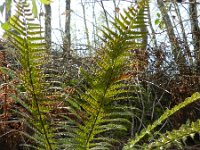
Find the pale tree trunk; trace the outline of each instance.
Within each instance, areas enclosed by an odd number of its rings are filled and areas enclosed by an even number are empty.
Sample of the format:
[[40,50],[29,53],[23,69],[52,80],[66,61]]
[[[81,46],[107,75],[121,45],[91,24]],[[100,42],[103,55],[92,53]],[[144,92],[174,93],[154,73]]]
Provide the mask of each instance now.
[[96,14],[95,11],[96,9],[95,5],[96,7],[96,2],[94,1],[92,5],[92,9],[93,21],[93,41],[95,51],[97,47],[97,23]]
[[174,59],[178,67],[178,69],[181,74],[185,72],[184,71],[186,67],[186,60],[183,54],[182,49],[179,44],[178,41],[178,40],[174,32],[172,23],[169,16],[166,8],[165,7],[163,0],[157,0],[157,3],[163,17],[163,20],[166,26],[167,32],[167,34],[169,38],[169,40],[172,46],[172,53],[174,57]]
[[50,50],[51,48],[51,5],[44,5],[45,9],[45,38],[47,45],[47,49]]
[[175,1],[174,3],[174,7],[179,20],[179,23],[181,28],[182,38],[183,36],[184,47],[183,47],[185,51],[185,53],[188,58],[189,62],[189,66],[193,66],[193,61],[191,51],[189,47],[187,36],[185,30],[183,23],[182,16],[181,18],[181,13],[179,7]]
[[70,26],[71,10],[70,3],[71,5],[71,0],[66,0],[65,3],[66,1],[65,8],[65,29],[63,43],[63,59],[65,64],[68,64],[66,63],[70,60],[68,59],[71,59],[71,49],[70,51],[71,45],[71,41]]
[[199,68],[200,64],[200,29],[198,25],[198,20],[197,7],[196,0],[190,0],[189,9],[191,26],[192,36],[194,48],[195,62],[196,66],[198,67],[196,69],[197,71],[198,74],[200,71],[200,66]]
[[152,23],[151,17],[150,13],[151,15],[150,7],[148,7],[148,22],[152,35],[154,45],[155,49],[158,49],[158,44],[155,31]]
[[87,25],[86,14],[85,5],[82,0],[81,0],[81,4],[83,13],[84,25],[85,29],[85,33],[87,42],[87,46],[89,51],[89,56],[92,56],[92,50],[90,40],[89,34],[89,30]]

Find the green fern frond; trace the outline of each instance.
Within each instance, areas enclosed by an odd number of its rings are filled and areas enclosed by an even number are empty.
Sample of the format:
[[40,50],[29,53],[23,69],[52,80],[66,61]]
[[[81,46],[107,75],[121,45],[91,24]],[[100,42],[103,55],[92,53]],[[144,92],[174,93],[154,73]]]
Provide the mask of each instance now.
[[50,129],[50,123],[47,119],[47,115],[50,110],[42,104],[50,102],[46,98],[43,92],[46,85],[44,79],[42,67],[44,65],[45,55],[46,57],[45,46],[46,46],[45,41],[43,37],[40,25],[35,23],[35,20],[29,7],[29,5],[26,1],[24,2],[18,2],[16,7],[17,9],[16,14],[10,18],[9,23],[10,29],[6,31],[10,41],[15,47],[18,60],[21,66],[21,72],[19,76],[21,80],[23,86],[27,95],[27,100],[25,101],[19,100],[20,103],[26,108],[29,113],[26,117],[26,120],[34,132],[33,137],[34,141],[36,144],[38,149],[51,150],[55,149],[55,143],[52,133]]
[[[183,102],[175,106],[171,109],[165,111],[161,117],[157,120],[151,125],[150,125],[145,129],[143,129],[140,133],[136,135],[135,139],[132,139],[124,148],[125,150],[129,150],[133,149],[136,145],[144,136],[149,135],[150,135],[153,130],[165,120],[175,113],[181,109],[194,102],[200,99],[200,93],[196,92],[198,93],[194,93],[191,97],[186,98]],[[194,125],[196,125],[195,123]],[[188,130],[190,130],[189,128]],[[173,132],[172,133],[173,135]]]
[[[125,74],[130,64],[129,63],[128,59],[130,55],[129,51],[137,48],[141,46],[141,38],[145,34],[139,31],[140,25],[144,25],[145,23],[141,21],[137,21],[142,17],[141,11],[145,11],[148,6],[148,2],[145,0],[140,1],[135,8],[130,8],[119,20],[117,17],[113,23],[115,29],[112,30],[108,28],[104,27],[103,33],[104,37],[105,44],[102,48],[98,55],[96,62],[97,69],[93,74],[84,72],[85,79],[88,84],[88,88],[84,88],[85,92],[78,91],[80,98],[77,100],[74,99],[80,107],[82,112],[84,112],[84,118],[78,126],[75,124],[74,128],[71,129],[74,134],[70,137],[65,139],[68,149],[82,150],[97,149],[109,149],[112,145],[112,141],[117,141],[117,137],[115,140],[113,136],[102,136],[107,134],[113,130],[117,130],[126,131],[127,127],[130,123],[129,118],[124,116],[130,116],[131,114],[128,108],[119,103],[120,101],[127,100],[129,96],[127,93],[132,93],[128,89],[129,85],[123,82],[131,77],[131,76]],[[68,135],[69,131],[65,133]],[[109,139],[114,139],[110,141]]]
[[150,144],[145,146],[145,149],[148,150],[153,150],[157,148],[157,149],[164,148],[169,148],[172,144],[177,146],[178,145],[184,145],[179,143],[183,142],[181,141],[185,142],[184,141],[188,136],[192,137],[195,133],[199,133],[200,129],[200,120],[195,121],[197,122],[188,123],[183,125],[177,130],[173,130],[169,132],[169,131],[165,134],[161,134],[160,137]]

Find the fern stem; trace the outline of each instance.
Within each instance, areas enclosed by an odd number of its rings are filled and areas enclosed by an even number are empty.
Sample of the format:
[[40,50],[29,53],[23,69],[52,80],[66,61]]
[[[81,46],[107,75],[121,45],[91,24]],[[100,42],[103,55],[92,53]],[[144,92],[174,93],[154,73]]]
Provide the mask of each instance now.
[[35,92],[34,83],[33,84],[32,70],[30,66],[30,62],[29,55],[28,56],[28,62],[27,60],[28,66],[28,70],[30,82],[30,87],[31,85],[32,90],[31,94],[33,98],[33,101],[35,101],[36,109],[39,116],[39,121],[43,130],[45,138],[47,142],[49,150],[53,150],[50,142],[48,136],[48,134],[45,128],[45,125],[42,118],[41,112],[39,106],[38,100],[39,100]]
[[92,134],[96,125],[97,120],[101,111],[103,104],[104,104],[105,96],[109,87],[111,82],[110,82],[112,78],[113,71],[114,71],[112,67],[112,71],[111,69],[109,76],[110,75],[107,81],[109,81],[107,84],[105,90],[104,88],[103,96],[101,100],[100,106],[97,113],[95,117],[94,124],[93,122],[92,128],[86,141],[86,144],[88,150],[89,148],[89,144],[91,137]]
[[48,145],[48,149],[51,150],[53,150],[51,144],[49,140],[47,131],[46,131],[44,122],[43,121],[42,116],[39,105],[38,100],[39,102],[39,100],[35,92],[35,89],[33,79],[32,72],[33,74],[32,69],[30,63],[29,52],[28,50],[30,49],[27,42],[27,38],[26,41],[26,46],[27,50],[26,48],[27,58],[27,64],[28,68],[27,69],[29,76],[30,83],[31,89],[31,94],[33,98],[33,101],[35,101],[36,109],[39,116],[39,121],[41,125],[46,141]]
[[[34,84],[33,81],[32,72],[32,68],[30,66],[30,62],[29,55],[27,55],[28,61],[27,60],[28,66],[28,70],[30,82],[30,85],[32,89],[31,94],[33,98],[33,101],[35,101],[36,109],[39,116],[39,121],[43,130],[46,141],[48,145],[49,150],[53,150],[51,144],[49,140],[47,131],[46,131],[44,122],[43,121],[42,116],[39,105],[38,100],[39,102],[39,100],[35,92]],[[28,46],[27,49],[29,48]],[[28,51],[27,52],[28,54]]]
[[39,116],[41,126],[42,126],[46,141],[47,141],[49,150],[53,150],[51,144],[49,140],[47,131],[46,131],[44,122],[43,121],[42,116],[40,112],[39,103],[38,105],[38,100],[35,93],[33,93],[33,98],[34,98],[36,102],[36,106]]
[[90,131],[89,135],[86,141],[86,149],[89,150],[89,144],[91,137],[92,134],[96,125],[97,120],[101,110],[101,107],[100,107],[96,116],[95,117],[94,124],[93,122],[92,129]]
[[35,93],[35,89],[33,79],[32,72],[33,74],[32,69],[30,63],[29,52],[28,50],[30,49],[28,45],[27,41],[24,42],[26,42],[26,46],[27,50],[26,48],[27,58],[27,68],[28,66],[27,70],[29,75],[29,79],[30,83],[29,83],[31,87],[31,93],[33,100],[36,103],[32,106],[34,107],[34,105],[36,105],[36,109],[39,116],[39,121],[41,125],[46,141],[48,145],[48,149],[51,150],[53,150],[51,144],[49,140],[47,131],[46,131],[44,122],[43,121],[42,116],[39,105],[38,101],[39,101],[37,94]]

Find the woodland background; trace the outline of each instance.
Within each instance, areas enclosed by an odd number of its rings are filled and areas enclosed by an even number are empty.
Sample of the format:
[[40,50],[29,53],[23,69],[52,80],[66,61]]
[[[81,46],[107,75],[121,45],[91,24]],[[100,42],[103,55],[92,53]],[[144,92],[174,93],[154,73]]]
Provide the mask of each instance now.
[[[132,95],[136,99],[133,101],[128,101],[122,102],[137,108],[129,119],[131,124],[126,134],[116,131],[116,136],[121,137],[120,142],[114,145],[113,149],[122,149],[124,143],[126,143],[130,137],[134,137],[143,129],[156,120],[168,109],[170,109],[182,102],[188,97],[200,90],[200,29],[199,25],[200,3],[198,0],[186,0],[181,3],[171,0],[171,1],[156,0],[154,1],[149,1],[149,6],[146,12],[146,18],[143,18],[147,26],[139,26],[138,30],[146,34],[141,39],[142,46],[131,50],[131,57],[127,61],[132,62],[127,71],[117,78],[124,79],[129,78],[128,84],[137,86],[136,91]],[[82,0],[78,2],[81,14],[77,14],[71,4],[70,0],[63,0],[61,4],[65,3],[65,10],[60,12],[59,27],[55,30],[52,26],[52,17],[55,10],[53,2],[47,5],[38,1],[33,1],[37,4],[32,3],[32,12],[44,28],[44,33],[49,62],[45,67],[49,69],[45,73],[50,73],[54,75],[51,79],[51,87],[48,91],[57,94],[49,96],[52,100],[58,95],[67,94],[69,97],[74,95],[77,87],[81,88],[89,86],[87,81],[81,71],[82,69],[87,70],[94,69],[99,50],[103,46],[102,41],[104,37],[102,25],[110,29],[114,29],[111,21],[115,18],[120,18],[120,13],[124,14],[123,9],[130,7],[138,3],[133,0]],[[24,142],[18,139],[20,135],[12,131],[17,130],[30,132],[18,122],[18,118],[11,110],[16,109],[26,112],[10,95],[17,94],[13,87],[17,87],[17,80],[11,79],[1,71],[0,80],[0,146],[11,150],[19,149],[19,145]],[[190,123],[199,119],[200,112],[199,109],[200,104],[198,101],[185,107],[166,119],[163,124],[155,128],[161,133],[175,129],[179,129],[182,124]],[[15,58],[14,48],[9,43],[5,37],[2,37],[0,44],[0,66],[10,69],[17,73],[20,65]],[[0,10],[6,21],[2,23],[2,28],[6,28],[5,22],[8,21],[14,13],[14,9],[16,2],[11,0],[7,0],[0,6]],[[182,149],[198,149],[200,143],[198,134],[193,134],[193,137],[189,134],[184,142]],[[52,103],[53,110],[52,115],[61,112],[66,113],[65,106],[62,102]],[[74,16],[78,16],[79,19],[72,20]],[[141,143],[148,141],[145,137]],[[79,23],[83,29],[78,28]],[[173,149],[172,145],[169,149]],[[69,117],[74,118],[74,116]]]

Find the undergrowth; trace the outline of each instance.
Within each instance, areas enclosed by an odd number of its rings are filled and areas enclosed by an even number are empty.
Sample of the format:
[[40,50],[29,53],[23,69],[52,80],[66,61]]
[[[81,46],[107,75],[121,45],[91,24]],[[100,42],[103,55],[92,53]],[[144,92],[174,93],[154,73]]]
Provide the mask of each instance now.
[[[30,130],[29,132],[19,132],[33,141],[22,145],[38,149],[50,150],[59,149],[84,150],[111,149],[116,145],[125,144],[120,142],[121,139],[117,133],[127,135],[131,125],[131,117],[137,108],[129,105],[128,101],[133,101],[140,85],[136,84],[130,85],[129,80],[135,77],[133,73],[129,72],[130,67],[135,65],[130,58],[134,50],[142,50],[143,44],[141,42],[146,33],[140,30],[142,26],[147,26],[146,22],[149,4],[147,0],[141,0],[136,6],[130,7],[121,14],[120,18],[116,18],[112,23],[114,29],[104,27],[102,31],[103,35],[101,39],[104,43],[97,53],[95,59],[95,69],[91,67],[90,71],[82,69],[81,74],[87,84],[79,85],[81,86],[73,90],[73,96],[64,95],[60,96],[63,103],[63,108],[68,108],[60,113],[49,106],[56,104],[54,103],[59,99],[52,100],[48,92],[50,85],[46,81],[45,68],[47,60],[46,44],[44,41],[42,27],[36,23],[29,5],[29,1],[22,2],[18,2],[16,6],[17,11],[4,26],[8,40],[14,45],[20,66],[19,73],[15,75],[19,78],[18,95],[13,96],[16,102],[22,106],[26,111],[21,112],[17,110],[12,111],[20,116],[24,123]],[[167,110],[151,125],[139,132],[125,145],[123,149],[152,149],[170,147],[170,145],[182,140],[186,137],[199,131],[200,127],[199,120],[195,122],[184,125],[178,130],[167,131],[166,133],[155,133],[156,128],[172,115],[182,108],[199,99],[200,93],[194,93],[193,95],[171,109]],[[148,144],[140,142],[148,136],[150,138]],[[54,110],[57,114],[57,118],[52,116]]]

